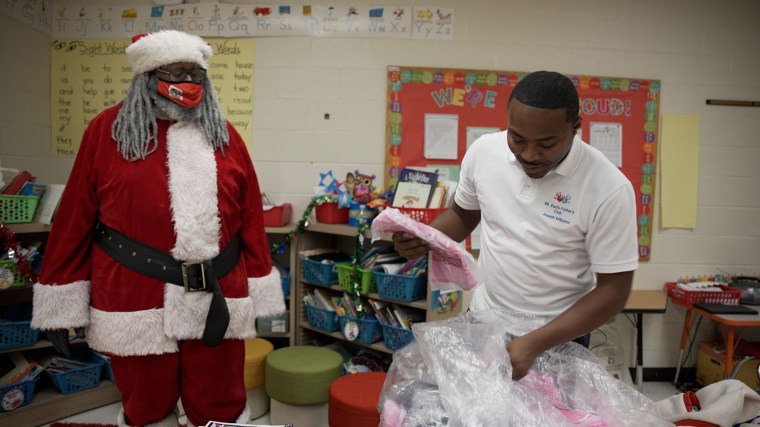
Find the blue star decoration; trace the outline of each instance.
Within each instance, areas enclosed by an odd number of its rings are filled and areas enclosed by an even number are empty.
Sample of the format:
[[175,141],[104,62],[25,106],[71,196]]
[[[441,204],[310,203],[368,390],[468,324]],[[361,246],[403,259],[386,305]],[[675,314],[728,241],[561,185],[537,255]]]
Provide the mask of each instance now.
[[324,181],[325,181],[325,178],[329,177],[330,179],[330,184],[332,184],[336,181],[336,180],[333,175],[333,171],[329,170],[328,172],[324,173],[320,173],[320,179],[319,186],[327,187],[330,185],[326,185]]
[[332,169],[324,173],[320,173],[320,179],[319,186],[325,187],[325,194],[335,194],[339,196],[343,195],[345,192],[339,188],[341,183],[334,177]]

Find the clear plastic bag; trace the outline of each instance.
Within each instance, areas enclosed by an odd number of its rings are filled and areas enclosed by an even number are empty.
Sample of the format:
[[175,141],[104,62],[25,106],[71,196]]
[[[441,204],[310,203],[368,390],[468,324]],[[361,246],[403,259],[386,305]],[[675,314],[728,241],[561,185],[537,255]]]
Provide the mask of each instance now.
[[489,426],[656,426],[673,426],[662,419],[654,403],[630,386],[610,376],[587,349],[573,342],[554,347],[540,355],[529,375],[517,382],[511,379],[511,367],[505,345],[508,340],[541,326],[546,320],[527,315],[499,310],[466,313],[446,320],[413,325],[415,341],[395,353],[378,405],[381,415],[381,425],[386,427]]

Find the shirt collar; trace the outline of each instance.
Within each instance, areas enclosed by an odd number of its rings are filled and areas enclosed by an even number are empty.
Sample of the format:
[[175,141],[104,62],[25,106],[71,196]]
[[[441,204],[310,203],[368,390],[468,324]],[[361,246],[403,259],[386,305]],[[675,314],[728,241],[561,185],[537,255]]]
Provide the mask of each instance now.
[[582,148],[581,144],[585,143],[576,135],[573,139],[571,148],[565,159],[551,171],[563,176],[568,176],[572,175],[580,163],[582,156]]
[[[555,173],[564,176],[568,176],[572,175],[580,163],[582,155],[582,146],[579,144],[585,144],[577,135],[574,136],[571,148],[566,157],[561,163],[547,174],[547,175]],[[507,148],[509,153],[508,157],[510,161],[520,166],[514,154],[509,148]],[[505,138],[507,135],[507,131],[505,131]]]

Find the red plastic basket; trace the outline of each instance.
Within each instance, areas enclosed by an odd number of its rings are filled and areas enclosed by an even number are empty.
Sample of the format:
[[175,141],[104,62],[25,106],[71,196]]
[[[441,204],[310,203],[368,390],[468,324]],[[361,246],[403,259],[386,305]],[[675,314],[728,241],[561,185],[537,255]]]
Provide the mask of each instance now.
[[667,295],[677,302],[686,306],[690,306],[696,303],[720,303],[730,305],[739,305],[742,291],[725,285],[719,285],[723,291],[711,291],[687,290],[680,288],[676,282],[666,282]]
[[263,212],[263,222],[265,227],[281,227],[286,226],[290,222],[292,215],[292,205],[289,203],[285,203],[278,206],[271,206],[266,208]]
[[337,202],[325,202],[318,204],[315,208],[315,212],[316,220],[321,223],[330,223],[334,224],[339,223],[344,224],[348,223],[349,215],[349,208],[343,208],[339,207]]
[[409,216],[413,219],[424,224],[429,224],[441,213],[447,209],[443,208],[406,208],[402,207],[398,210]]

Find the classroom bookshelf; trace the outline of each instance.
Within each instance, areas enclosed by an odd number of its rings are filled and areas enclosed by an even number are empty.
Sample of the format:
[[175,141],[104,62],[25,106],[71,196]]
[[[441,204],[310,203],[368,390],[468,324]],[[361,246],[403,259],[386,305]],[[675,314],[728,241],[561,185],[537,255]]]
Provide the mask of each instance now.
[[[368,344],[347,340],[341,330],[334,332],[329,332],[309,324],[303,298],[305,294],[312,291],[316,288],[323,290],[331,295],[340,295],[345,291],[337,284],[326,286],[309,282],[304,278],[303,269],[303,261],[300,255],[305,251],[317,249],[334,249],[349,255],[353,254],[355,248],[357,228],[344,224],[330,224],[313,222],[299,235],[294,267],[291,271],[293,287],[291,311],[295,314],[292,325],[294,345],[325,345],[336,341],[349,347],[366,348],[390,355],[395,351],[387,347],[383,340]],[[412,310],[423,312],[425,321],[439,320],[459,314],[461,310],[461,303],[446,311],[441,311],[433,307],[429,285],[425,297],[415,301],[407,302],[387,299],[374,292],[361,297],[396,304]],[[380,240],[371,244],[371,234],[368,229],[364,237],[365,248],[375,245],[391,245],[390,240]]]
[[[97,387],[68,394],[61,394],[41,377],[35,389],[32,400],[29,404],[6,412],[0,412],[0,426],[31,427],[41,425],[82,412],[120,401],[122,396],[114,383],[103,377]],[[7,224],[8,228],[13,232],[21,245],[33,241],[45,242],[50,230],[50,225],[35,223],[23,223],[19,224]],[[0,290],[0,300],[2,305],[16,305],[30,302],[32,298],[32,285],[22,285]],[[52,348],[52,344],[41,336],[37,342],[30,346],[5,349],[0,349],[0,353],[36,351]],[[85,340],[72,340],[72,348],[86,346]]]

